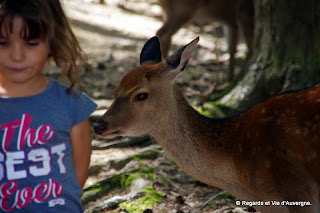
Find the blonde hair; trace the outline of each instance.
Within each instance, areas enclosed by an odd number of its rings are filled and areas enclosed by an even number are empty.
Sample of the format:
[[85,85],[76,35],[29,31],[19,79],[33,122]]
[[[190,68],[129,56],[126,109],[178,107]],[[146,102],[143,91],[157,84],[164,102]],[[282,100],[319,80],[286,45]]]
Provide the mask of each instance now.
[[[59,0],[0,0],[0,29],[2,29],[4,23],[8,23],[8,27],[5,28],[7,33],[8,29],[12,32],[13,19],[17,16],[23,18],[23,26],[20,35],[23,39],[28,40],[36,38],[47,39],[49,44],[51,56],[58,67],[60,67],[71,83],[66,93],[71,93],[72,89],[76,84],[78,80],[79,67],[77,63],[86,62],[83,52],[71,28],[67,18],[62,8]],[[4,33],[0,30],[0,37]]]

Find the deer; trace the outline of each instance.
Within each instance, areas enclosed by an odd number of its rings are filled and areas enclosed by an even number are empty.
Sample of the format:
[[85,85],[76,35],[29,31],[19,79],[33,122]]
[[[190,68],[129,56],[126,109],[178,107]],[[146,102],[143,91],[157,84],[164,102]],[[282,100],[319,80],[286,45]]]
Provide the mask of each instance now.
[[218,22],[224,24],[228,30],[228,49],[230,55],[228,73],[228,80],[232,80],[234,78],[235,56],[239,39],[240,30],[244,36],[249,52],[252,46],[254,31],[254,11],[253,0],[209,0],[211,1],[203,0],[159,0],[158,2],[162,9],[163,13],[163,24],[156,34],[160,39],[162,56],[166,59],[171,43],[172,36],[182,27],[190,23],[198,23],[202,24],[205,23]]
[[[132,137],[144,135],[150,135],[163,149],[174,162],[188,174],[202,182],[222,189],[232,194],[239,200],[251,202],[259,201],[267,203],[271,201],[279,204],[253,206],[258,210],[264,213],[300,213],[304,212],[313,213],[320,213],[320,93],[320,85],[309,88],[279,94],[241,113],[223,118],[211,118],[201,115],[187,102],[175,81],[183,73],[198,42],[198,37],[166,59],[162,61],[159,38],[155,36],[146,42],[140,54],[140,65],[133,68],[125,74],[114,91],[115,100],[104,114],[96,122],[94,126],[95,133],[105,138],[113,138],[117,136],[125,136]],[[307,202],[300,206],[296,202]]]

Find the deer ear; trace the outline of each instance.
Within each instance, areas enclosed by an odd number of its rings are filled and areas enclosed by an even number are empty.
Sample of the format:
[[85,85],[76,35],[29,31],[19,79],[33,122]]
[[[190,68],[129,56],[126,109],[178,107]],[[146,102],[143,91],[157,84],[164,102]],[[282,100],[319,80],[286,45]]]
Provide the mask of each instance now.
[[174,78],[175,79],[180,76],[186,67],[188,63],[192,53],[199,40],[199,37],[196,38],[188,44],[173,54],[173,55],[166,59],[167,69],[169,73],[173,74]]
[[153,37],[147,41],[142,50],[140,56],[140,65],[141,65],[147,62],[156,63],[158,63],[162,61],[159,38],[156,36],[154,37]]

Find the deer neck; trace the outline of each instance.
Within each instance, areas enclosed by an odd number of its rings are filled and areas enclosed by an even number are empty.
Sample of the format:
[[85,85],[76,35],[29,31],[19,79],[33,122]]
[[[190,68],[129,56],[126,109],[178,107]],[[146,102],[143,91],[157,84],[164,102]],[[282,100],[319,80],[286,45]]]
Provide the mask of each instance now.
[[195,178],[205,183],[226,189],[227,186],[237,185],[238,180],[233,179],[237,176],[233,174],[234,168],[230,154],[233,149],[233,144],[230,144],[230,136],[226,130],[229,129],[230,122],[226,121],[216,120],[207,118],[201,115],[190,106],[179,90],[175,87],[174,92],[174,106],[171,102],[171,107],[167,109],[166,114],[162,116],[162,123],[167,124],[155,128],[150,134],[163,148],[168,153],[169,157],[173,160],[186,172]]

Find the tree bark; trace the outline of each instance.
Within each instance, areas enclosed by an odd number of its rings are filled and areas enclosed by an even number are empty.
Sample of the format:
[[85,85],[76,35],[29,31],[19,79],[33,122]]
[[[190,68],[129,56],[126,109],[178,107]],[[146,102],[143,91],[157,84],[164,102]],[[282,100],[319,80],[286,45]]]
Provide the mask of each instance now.
[[254,0],[255,14],[255,33],[254,37],[253,50],[248,59],[247,72],[243,78],[232,91],[221,99],[221,103],[229,107],[242,110],[252,106],[279,92],[287,90],[294,90],[309,87],[320,83],[320,1],[316,0]]

